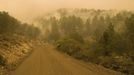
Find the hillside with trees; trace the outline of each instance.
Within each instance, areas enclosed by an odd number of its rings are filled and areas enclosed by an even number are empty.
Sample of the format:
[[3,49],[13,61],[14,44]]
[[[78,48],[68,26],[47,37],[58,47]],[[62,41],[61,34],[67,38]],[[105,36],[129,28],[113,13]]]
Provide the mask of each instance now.
[[15,69],[16,69],[16,68],[25,57],[29,55],[32,51],[33,44],[36,40],[40,34],[40,30],[36,27],[32,26],[34,25],[25,24],[27,23],[22,23],[13,17],[8,14],[8,12],[0,11],[0,75],[5,75],[9,74],[6,72],[9,72]]
[[48,41],[50,43],[54,44],[59,51],[64,52],[73,57],[87,62],[91,62],[96,64],[101,65],[107,68],[124,73],[128,75],[133,75],[134,73],[134,54],[133,56],[134,50],[134,23],[134,13],[131,11],[124,11],[104,10],[84,9],[77,9],[71,10],[63,9],[59,9],[58,11],[53,14],[46,16],[37,21],[42,25],[42,29],[43,33],[42,36],[45,35],[43,39],[44,41]]

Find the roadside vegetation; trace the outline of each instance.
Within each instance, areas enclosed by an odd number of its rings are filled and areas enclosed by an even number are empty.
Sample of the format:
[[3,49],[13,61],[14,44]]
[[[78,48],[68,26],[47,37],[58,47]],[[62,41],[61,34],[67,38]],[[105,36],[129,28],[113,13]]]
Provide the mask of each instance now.
[[1,11],[0,14],[0,75],[8,75],[9,72],[17,68],[17,67],[28,54],[32,52],[32,46],[34,41],[33,40],[37,39],[39,35],[40,31],[40,30],[32,25],[26,24],[27,23],[22,23],[13,17],[8,14],[7,12]]
[[41,22],[43,28],[44,34],[45,35],[43,39],[55,45],[58,50],[64,52],[73,57],[87,62],[91,62],[96,64],[101,65],[107,68],[124,73],[128,75],[134,75],[134,54],[133,56],[134,50],[134,13],[129,11],[119,11],[107,10],[81,9],[69,10],[65,9],[61,9],[56,12],[61,17],[57,17],[57,15],[52,15],[46,18],[43,18]]

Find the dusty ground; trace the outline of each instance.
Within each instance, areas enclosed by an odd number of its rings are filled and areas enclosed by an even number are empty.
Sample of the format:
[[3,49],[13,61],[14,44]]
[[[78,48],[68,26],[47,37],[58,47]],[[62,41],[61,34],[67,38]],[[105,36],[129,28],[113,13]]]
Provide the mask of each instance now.
[[25,60],[15,71],[11,72],[11,74],[9,75],[123,75],[123,74],[113,71],[106,69],[100,66],[95,65],[90,63],[88,64],[81,61],[79,61],[57,51],[53,48],[53,46],[47,44],[43,46],[41,45],[36,45],[34,49],[35,50],[30,57]]

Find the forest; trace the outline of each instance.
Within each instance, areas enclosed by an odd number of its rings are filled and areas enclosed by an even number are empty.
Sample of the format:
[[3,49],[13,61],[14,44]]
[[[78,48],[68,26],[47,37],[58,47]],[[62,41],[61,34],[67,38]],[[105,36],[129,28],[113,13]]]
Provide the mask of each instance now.
[[[51,13],[46,14],[45,16],[37,17],[35,22],[40,26],[35,26],[32,24],[23,23],[19,21],[15,18],[9,15],[8,12],[2,11],[0,13],[0,45],[1,49],[0,56],[0,70],[2,65],[4,68],[10,70],[15,68],[11,67],[12,66],[16,66],[16,61],[22,59],[26,56],[22,56],[28,52],[25,50],[28,49],[32,49],[34,43],[38,41],[51,44],[56,47],[57,50],[75,58],[81,60],[85,62],[90,62],[95,64],[100,65],[106,68],[120,72],[121,72],[128,75],[134,75],[134,54],[133,56],[134,50],[134,12],[132,11],[124,11],[108,10],[82,9],[60,9],[56,11]],[[15,61],[11,60],[10,61],[11,57],[9,59],[9,52],[13,57],[13,59],[16,59]],[[29,53],[33,51],[28,51]],[[21,56],[22,58],[17,58]],[[27,46],[23,45],[26,44]],[[24,49],[21,48],[23,47]]]
[[58,50],[67,54],[73,57],[87,62],[91,62],[96,64],[101,65],[107,68],[124,73],[129,75],[133,75],[134,73],[134,54],[133,56],[134,50],[134,12],[132,11],[124,11],[108,10],[104,10],[86,9],[60,9],[56,11],[43,17],[38,18],[38,22],[41,26],[43,40],[55,45]]

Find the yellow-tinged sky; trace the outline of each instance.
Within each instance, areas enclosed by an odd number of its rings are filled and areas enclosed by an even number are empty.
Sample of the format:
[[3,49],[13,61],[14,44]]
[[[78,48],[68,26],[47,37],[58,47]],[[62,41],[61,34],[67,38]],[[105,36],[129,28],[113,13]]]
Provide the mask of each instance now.
[[118,9],[120,10],[125,9],[130,10],[134,10],[134,0],[0,0],[0,10],[8,11],[10,14],[22,20],[26,20],[30,19],[30,18],[44,13],[50,11],[60,8],[87,8],[104,9]]

